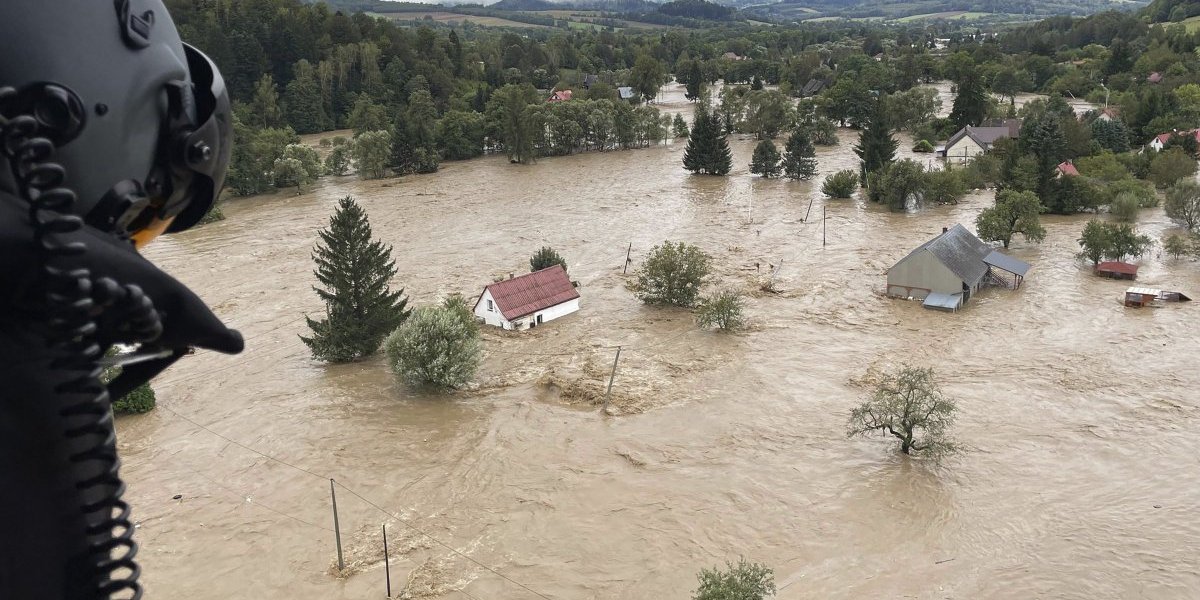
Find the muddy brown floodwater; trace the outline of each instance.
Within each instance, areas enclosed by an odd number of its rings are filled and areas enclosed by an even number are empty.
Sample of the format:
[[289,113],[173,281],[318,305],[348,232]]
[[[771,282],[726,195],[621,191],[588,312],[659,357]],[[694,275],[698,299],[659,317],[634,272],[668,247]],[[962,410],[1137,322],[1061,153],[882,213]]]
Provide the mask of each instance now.
[[[1034,266],[1021,290],[987,289],[962,312],[947,315],[881,296],[885,268],[949,224],[972,224],[992,194],[975,192],[959,204],[897,215],[858,200],[822,201],[815,182],[766,181],[746,173],[754,140],[733,139],[735,171],[725,178],[688,175],[680,166],[683,145],[545,159],[525,167],[494,157],[445,164],[437,174],[379,181],[325,177],[310,193],[239,199],[226,204],[227,220],[159,241],[149,256],[194,289],[247,338],[247,351],[237,358],[203,353],[185,359],[156,382],[160,409],[119,421],[120,441],[150,598],[344,599],[384,597],[379,525],[389,522],[394,588],[415,597],[502,599],[686,599],[698,569],[742,556],[773,567],[782,598],[1195,598],[1200,591],[1198,306],[1123,309],[1124,283],[1096,278],[1073,257],[1085,217],[1044,217],[1048,237],[1040,246],[1017,241],[1011,253]],[[419,305],[451,293],[476,294],[494,277],[524,270],[534,250],[548,244],[566,256],[583,297],[581,312],[526,333],[485,333],[486,356],[475,389],[453,394],[424,393],[396,382],[379,359],[332,367],[313,361],[297,336],[306,332],[303,315],[320,313],[309,252],[339,197],[353,194],[369,212],[375,234],[393,246],[399,271],[394,281]],[[935,367],[945,391],[960,402],[956,435],[973,449],[939,467],[904,459],[885,438],[845,439],[849,408],[866,394],[857,377],[904,361]],[[628,292],[621,268],[630,242],[636,267],[654,243],[689,240],[714,255],[715,285],[755,290],[761,273],[779,264],[778,295],[755,293],[749,301],[750,331],[732,336],[697,330],[686,312],[644,307]],[[1143,259],[1141,284],[1200,292],[1200,266],[1160,256],[1157,250]],[[328,476],[382,508],[382,512],[340,487],[338,501],[350,573],[336,578]],[[623,345],[612,418],[577,400],[599,390],[617,345]],[[819,149],[821,173],[854,166],[852,132],[843,132],[841,146]],[[1146,209],[1138,226],[1155,238],[1172,227],[1160,209]]]

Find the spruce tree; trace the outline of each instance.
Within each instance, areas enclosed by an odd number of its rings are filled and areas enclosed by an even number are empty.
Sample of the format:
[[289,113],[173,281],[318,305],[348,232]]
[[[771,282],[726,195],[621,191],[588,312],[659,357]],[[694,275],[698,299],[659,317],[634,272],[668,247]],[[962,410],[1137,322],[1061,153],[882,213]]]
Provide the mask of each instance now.
[[701,64],[699,61],[693,61],[686,77],[686,85],[685,96],[688,100],[693,101],[699,100],[703,92],[704,80]]
[[406,175],[416,172],[418,165],[416,150],[409,135],[407,125],[404,119],[397,119],[393,126],[389,165],[397,175]]
[[762,140],[755,148],[749,169],[751,173],[760,175],[765,178],[777,177],[781,169],[780,162],[780,155],[773,141],[769,140]]
[[305,317],[313,333],[312,337],[300,336],[315,358],[330,362],[348,362],[370,355],[378,349],[383,339],[406,319],[410,311],[406,307],[407,301],[402,290],[391,292],[387,283],[397,272],[391,256],[391,247],[373,239],[367,215],[351,196],[341,200],[328,228],[318,232],[322,242],[314,248],[315,275],[324,288],[313,288],[326,304],[326,318],[319,321]]
[[959,129],[968,125],[977,126],[986,118],[989,104],[988,92],[981,77],[970,73],[959,82],[951,113],[949,118]]
[[807,180],[815,176],[817,163],[814,147],[806,131],[798,128],[791,135],[786,143],[783,161],[783,172],[787,178]]
[[898,141],[894,139],[885,117],[882,102],[876,101],[872,115],[867,125],[860,134],[860,139],[854,150],[861,160],[861,180],[864,185],[869,185],[867,177],[895,159],[895,152],[898,147]]
[[683,160],[684,168],[698,174],[727,175],[732,167],[731,152],[725,137],[721,131],[717,116],[706,107],[700,106],[697,110]]
[[685,138],[689,137],[689,129],[687,124],[681,115],[677,113],[674,117],[672,123],[672,133],[675,138]]

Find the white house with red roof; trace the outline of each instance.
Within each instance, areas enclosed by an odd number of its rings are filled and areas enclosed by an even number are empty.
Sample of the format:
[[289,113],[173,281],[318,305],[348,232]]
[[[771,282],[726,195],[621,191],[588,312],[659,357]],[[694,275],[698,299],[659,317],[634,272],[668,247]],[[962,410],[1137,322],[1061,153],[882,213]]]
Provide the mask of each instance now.
[[491,284],[485,288],[473,309],[475,316],[487,324],[510,330],[519,330],[531,328],[578,311],[580,302],[580,295],[570,280],[565,269],[560,264],[548,268]]
[[1173,136],[1191,136],[1200,143],[1200,128],[1188,131],[1178,131],[1159,134],[1145,145],[1156,151],[1161,151]]

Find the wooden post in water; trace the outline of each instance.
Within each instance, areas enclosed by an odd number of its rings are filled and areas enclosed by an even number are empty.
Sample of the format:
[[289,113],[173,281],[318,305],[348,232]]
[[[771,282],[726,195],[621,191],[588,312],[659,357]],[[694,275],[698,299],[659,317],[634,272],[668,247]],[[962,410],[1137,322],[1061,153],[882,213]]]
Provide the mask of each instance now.
[[618,346],[612,369],[610,375],[610,380],[608,384],[603,406],[603,410],[605,414],[608,414],[611,392],[615,376],[615,371],[617,367],[622,348],[621,346]]
[[383,532],[383,542],[385,557],[385,567],[386,589],[386,597],[391,599],[390,570],[390,566],[389,553],[386,532],[386,524],[384,524],[382,528]]
[[826,245],[826,211],[823,205],[822,212],[822,244],[824,248]]
[[334,481],[331,477],[330,482],[331,497],[332,502],[335,533],[339,570],[344,570],[344,563],[339,520],[336,501],[336,494],[334,486]]
[[803,220],[806,224],[808,220],[814,200],[810,197],[810,203],[806,212],[806,216]]
[[623,274],[627,274],[627,268],[631,261],[631,252],[632,244],[630,241],[627,251],[627,257],[623,269]]

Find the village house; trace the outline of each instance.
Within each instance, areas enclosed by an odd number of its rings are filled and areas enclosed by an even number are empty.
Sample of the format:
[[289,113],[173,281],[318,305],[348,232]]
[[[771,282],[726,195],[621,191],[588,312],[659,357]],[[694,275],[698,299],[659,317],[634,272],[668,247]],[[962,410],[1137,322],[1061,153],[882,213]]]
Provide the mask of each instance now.
[[1109,122],[1117,119],[1120,115],[1120,111],[1115,107],[1107,107],[1102,109],[1097,117],[1097,120]]
[[1164,77],[1160,72],[1152,72],[1147,78],[1147,82],[1154,84],[1158,84],[1163,81]]
[[547,102],[558,102],[567,101],[572,99],[572,90],[555,90],[547,100]]
[[738,61],[746,60],[746,57],[731,51],[723,53],[722,58],[724,59]]
[[802,87],[800,94],[802,98],[814,97],[828,87],[828,82],[821,79],[812,78]]
[[618,88],[618,95],[621,100],[631,100],[635,97],[634,94],[633,88],[629,86],[622,86]]
[[1147,147],[1156,151],[1161,151],[1173,136],[1191,136],[1198,142],[1200,142],[1200,128],[1187,131],[1177,131],[1159,134],[1145,145]]
[[965,162],[979,154],[985,153],[991,150],[996,141],[1003,139],[1018,139],[1021,124],[1020,120],[1013,119],[1000,122],[997,126],[965,127],[949,139],[947,143],[938,152],[939,156],[953,162]]
[[1064,176],[1078,176],[1079,173],[1076,167],[1070,159],[1057,165],[1056,170],[1056,178],[1060,178]]
[[551,267],[488,285],[480,295],[473,309],[475,316],[484,323],[507,330],[521,330],[535,327],[579,310],[580,295],[570,280],[565,269],[560,264]]
[[985,282],[1007,285],[1006,276],[1012,275],[1012,288],[1019,288],[1030,265],[1000,252],[981,240],[961,225],[955,225],[912,251],[886,271],[888,296],[921,300],[926,308],[954,311],[966,304]]

